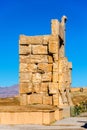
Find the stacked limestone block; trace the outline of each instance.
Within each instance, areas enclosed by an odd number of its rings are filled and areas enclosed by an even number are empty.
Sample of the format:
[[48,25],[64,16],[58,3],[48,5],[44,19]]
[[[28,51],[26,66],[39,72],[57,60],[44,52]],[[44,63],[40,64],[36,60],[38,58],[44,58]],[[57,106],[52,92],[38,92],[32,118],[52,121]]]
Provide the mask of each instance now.
[[[35,36],[29,36],[21,35],[20,38],[19,45],[20,65],[20,103],[21,105],[34,104],[39,104],[52,105],[59,106],[60,102],[59,103],[59,98],[62,93],[62,89],[64,91],[65,88],[69,88],[71,83],[70,75],[70,71],[71,67],[67,60],[67,58],[65,58],[64,51],[64,29],[65,17],[63,17],[60,23],[58,20],[52,20],[51,29],[52,29],[52,33],[51,35]],[[65,103],[63,100],[63,98],[62,97],[62,102]],[[68,102],[69,98],[66,102]]]

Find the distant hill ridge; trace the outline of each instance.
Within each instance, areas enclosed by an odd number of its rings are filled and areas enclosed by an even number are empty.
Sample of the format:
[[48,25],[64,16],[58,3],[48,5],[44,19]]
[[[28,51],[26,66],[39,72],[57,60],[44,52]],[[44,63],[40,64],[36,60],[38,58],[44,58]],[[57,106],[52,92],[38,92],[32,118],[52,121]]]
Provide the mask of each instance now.
[[71,92],[82,91],[87,91],[87,87],[71,87]]
[[18,95],[19,93],[19,85],[17,85],[19,84],[8,87],[0,87],[0,98],[12,97]]

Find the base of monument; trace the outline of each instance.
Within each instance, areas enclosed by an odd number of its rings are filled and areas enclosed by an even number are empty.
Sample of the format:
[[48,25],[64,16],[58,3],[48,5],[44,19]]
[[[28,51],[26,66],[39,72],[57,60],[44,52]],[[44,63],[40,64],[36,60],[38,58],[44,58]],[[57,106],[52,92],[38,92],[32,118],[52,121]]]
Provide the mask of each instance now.
[[59,109],[61,108],[45,105],[30,105],[28,106],[21,106],[23,107],[19,106],[0,106],[0,124],[39,124],[43,125],[41,124],[47,125],[52,124],[50,123],[57,121],[55,120],[59,120],[63,118],[62,115],[62,109]]
[[62,112],[63,118],[71,117],[70,116],[70,106],[66,105],[64,106],[59,106],[61,107],[63,111]]

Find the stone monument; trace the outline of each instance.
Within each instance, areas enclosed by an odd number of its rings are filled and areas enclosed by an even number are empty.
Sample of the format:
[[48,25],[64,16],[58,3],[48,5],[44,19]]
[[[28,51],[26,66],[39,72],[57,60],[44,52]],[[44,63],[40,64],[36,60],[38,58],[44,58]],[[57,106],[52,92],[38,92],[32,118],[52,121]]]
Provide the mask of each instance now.
[[20,61],[19,68],[20,68],[19,73],[20,77],[19,75],[20,95],[20,105],[31,105],[38,104],[49,105],[63,108],[64,109],[66,105],[67,107],[71,105],[72,103],[70,95],[71,77],[72,63],[68,61],[65,55],[65,24],[67,19],[64,15],[61,20],[61,21],[56,20],[58,19],[53,19],[51,22],[51,33],[50,35],[32,36],[20,35],[19,46],[19,57]]

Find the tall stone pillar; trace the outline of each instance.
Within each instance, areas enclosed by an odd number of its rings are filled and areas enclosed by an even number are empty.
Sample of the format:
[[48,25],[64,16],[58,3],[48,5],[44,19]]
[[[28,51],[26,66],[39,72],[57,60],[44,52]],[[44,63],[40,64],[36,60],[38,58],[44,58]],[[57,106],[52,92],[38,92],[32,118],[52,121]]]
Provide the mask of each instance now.
[[59,106],[70,103],[70,99],[69,92],[67,89],[67,83],[71,84],[70,73],[70,66],[66,57],[65,56],[65,27],[66,17],[64,16],[60,22],[56,19],[52,20],[51,23],[51,33],[50,35],[32,36],[28,36],[22,35],[20,36],[19,45],[19,53],[20,63],[19,68],[20,92],[20,103],[21,105],[38,104],[48,105]]

